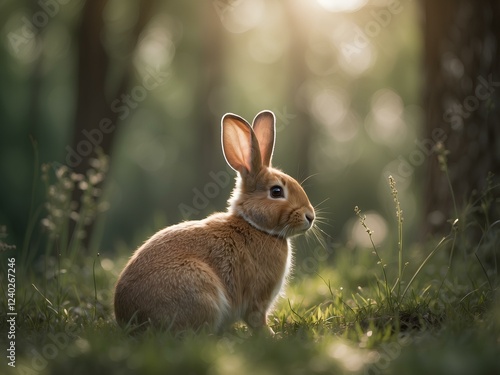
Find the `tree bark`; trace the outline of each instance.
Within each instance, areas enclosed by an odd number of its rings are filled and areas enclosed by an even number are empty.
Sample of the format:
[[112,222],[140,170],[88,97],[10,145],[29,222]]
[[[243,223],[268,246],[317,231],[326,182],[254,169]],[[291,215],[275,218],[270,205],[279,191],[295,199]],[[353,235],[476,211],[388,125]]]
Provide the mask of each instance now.
[[291,74],[288,91],[289,95],[288,100],[295,105],[287,118],[287,106],[284,107],[284,119],[277,119],[283,122],[277,126],[285,127],[291,119],[298,127],[295,141],[296,145],[294,149],[301,151],[295,155],[297,159],[295,163],[300,166],[300,179],[303,180],[309,178],[311,172],[310,159],[310,155],[315,128],[311,125],[313,122],[309,110],[305,104],[300,102],[296,94],[301,90],[302,86],[308,79],[310,74],[305,59],[304,52],[307,48],[307,43],[308,35],[304,33],[298,25],[300,24],[301,14],[293,7],[294,3],[288,3],[285,6],[291,33],[291,38],[294,42],[290,45],[290,54]]
[[207,176],[208,172],[216,168],[216,161],[214,147],[220,147],[218,135],[220,131],[218,125],[222,114],[214,114],[209,105],[209,100],[222,88],[224,71],[224,35],[225,31],[212,3],[208,2],[200,5],[202,11],[198,13],[201,20],[201,26],[199,30],[201,40],[200,51],[200,65],[198,90],[196,112],[193,116],[198,154],[197,168],[199,176]]
[[[446,175],[441,169],[436,154],[436,147],[432,151],[425,179],[425,228],[428,233],[447,233],[451,227],[446,220],[458,218],[460,210],[471,200],[486,189],[488,172],[494,173],[497,182],[500,171],[500,24],[497,20],[500,16],[500,2],[493,0],[474,1],[470,0],[423,0],[425,18],[424,29],[425,49],[424,53],[425,79],[424,104],[425,108],[425,139],[436,145],[440,140],[448,151],[447,160],[448,173],[454,195],[449,186]],[[489,214],[498,217],[498,212]]]
[[[112,107],[113,100],[119,99],[126,91],[132,81],[133,69],[131,56],[137,44],[140,34],[149,21],[153,11],[154,0],[141,0],[139,6],[139,13],[138,18],[130,37],[130,48],[123,72],[115,90],[109,90],[110,59],[102,41],[105,25],[103,17],[103,13],[108,3],[108,0],[87,0],[84,7],[78,38],[77,100],[74,125],[71,146],[66,147],[66,165],[76,173],[85,174],[90,167],[89,163],[90,159],[96,156],[96,150],[99,146],[106,155],[111,155],[113,142],[119,129],[119,117],[121,113]],[[82,191],[76,187],[73,192],[72,201],[80,203],[82,196]],[[89,225],[86,229],[87,235],[84,242],[88,246],[91,235],[93,225]]]

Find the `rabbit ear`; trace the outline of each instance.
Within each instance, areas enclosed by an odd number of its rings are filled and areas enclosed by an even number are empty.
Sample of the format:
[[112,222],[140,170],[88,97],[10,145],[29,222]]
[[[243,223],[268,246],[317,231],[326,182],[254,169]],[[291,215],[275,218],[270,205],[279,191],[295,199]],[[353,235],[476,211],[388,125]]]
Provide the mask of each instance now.
[[257,114],[253,122],[253,130],[257,138],[259,144],[262,162],[264,166],[270,167],[275,141],[275,117],[273,112],[265,110]]
[[260,170],[262,166],[261,156],[258,142],[255,134],[250,125],[242,117],[229,113],[222,117],[222,143],[223,151],[226,161],[233,169],[239,172],[244,176],[251,174],[257,174]]

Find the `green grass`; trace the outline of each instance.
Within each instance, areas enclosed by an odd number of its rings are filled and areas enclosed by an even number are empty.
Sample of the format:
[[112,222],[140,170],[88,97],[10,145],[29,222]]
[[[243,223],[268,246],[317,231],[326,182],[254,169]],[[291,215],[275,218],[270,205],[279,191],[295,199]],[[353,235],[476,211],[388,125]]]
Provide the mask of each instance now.
[[[47,181],[51,205],[43,222],[48,231],[47,252],[36,260],[3,245],[1,287],[6,295],[6,258],[16,257],[16,368],[10,368],[4,355],[0,361],[0,373],[19,374],[311,374],[495,374],[500,371],[500,305],[498,297],[498,271],[497,264],[500,224],[477,220],[483,201],[489,199],[488,205],[500,203],[488,193],[465,210],[451,228],[450,235],[420,244],[402,244],[403,216],[395,184],[387,192],[393,195],[398,212],[393,243],[370,249],[331,245],[327,239],[323,255],[301,247],[286,297],[279,302],[270,318],[270,323],[277,336],[272,338],[251,334],[244,325],[236,325],[229,331],[219,336],[204,332],[188,332],[175,336],[167,332],[148,331],[140,335],[131,335],[117,327],[112,311],[113,289],[119,273],[130,255],[131,249],[118,249],[116,254],[83,255],[81,238],[69,238],[67,230],[70,217],[78,221],[81,217],[94,218],[100,205],[98,194],[91,194],[96,186],[79,182],[96,176],[103,164],[95,163],[97,170],[84,177],[60,172],[53,184]],[[56,205],[60,204],[69,209],[69,204],[60,194],[69,194],[72,180],[88,191],[85,211],[62,216]],[[0,326],[2,350],[7,346],[7,319],[2,319]],[[481,227],[482,236],[475,242],[468,240],[470,227]],[[369,237],[374,236],[359,207],[356,212]],[[316,267],[309,267],[304,254],[312,254]],[[7,302],[2,299],[1,310],[7,311]],[[51,226],[56,220],[60,220],[65,225]],[[30,259],[29,268],[21,259]],[[50,186],[60,186],[56,193]],[[81,222],[77,230],[85,230]]]
[[[17,367],[13,374],[38,374],[99,373],[122,374],[134,373],[211,374],[303,374],[368,373],[421,374],[425,369],[434,373],[465,374],[493,374],[497,370],[500,351],[500,306],[495,301],[495,292],[486,286],[480,270],[462,263],[442,283],[442,270],[447,267],[447,256],[436,256],[430,270],[422,272],[414,290],[395,314],[395,307],[385,303],[374,276],[355,273],[351,278],[334,267],[325,267],[316,274],[297,276],[288,288],[287,299],[282,299],[269,321],[279,337],[271,338],[251,335],[243,324],[220,336],[203,333],[187,332],[180,337],[151,331],[139,336],[130,336],[117,327],[112,314],[112,288],[125,259],[115,262],[109,258],[98,258],[95,269],[95,289],[92,269],[96,258],[80,258],[77,265],[62,265],[58,280],[54,277],[44,282],[34,280],[35,287],[23,283],[18,287],[19,311],[16,342]],[[367,258],[369,251],[359,249],[365,253],[338,255],[337,267],[348,270],[355,258]],[[7,328],[2,321],[2,333]]]

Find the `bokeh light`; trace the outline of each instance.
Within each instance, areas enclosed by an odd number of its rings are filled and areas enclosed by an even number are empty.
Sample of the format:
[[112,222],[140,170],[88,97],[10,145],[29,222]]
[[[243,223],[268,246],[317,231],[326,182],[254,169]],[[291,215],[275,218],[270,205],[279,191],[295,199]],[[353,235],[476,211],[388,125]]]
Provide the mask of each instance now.
[[381,143],[390,146],[396,146],[404,143],[407,132],[405,123],[403,117],[404,106],[401,98],[395,91],[388,89],[381,89],[374,93],[371,100],[371,111],[367,117],[365,125],[368,133],[373,141]]
[[[373,243],[377,246],[382,245],[388,234],[388,226],[386,220],[378,213],[374,211],[369,211],[362,214],[366,216],[365,222],[369,229],[373,232],[372,237]],[[353,219],[348,226],[351,240],[355,245],[370,249],[372,246],[369,235],[364,227],[360,224],[359,220]]]
[[316,0],[325,10],[332,12],[353,12],[360,9],[362,7],[369,1],[367,0]]

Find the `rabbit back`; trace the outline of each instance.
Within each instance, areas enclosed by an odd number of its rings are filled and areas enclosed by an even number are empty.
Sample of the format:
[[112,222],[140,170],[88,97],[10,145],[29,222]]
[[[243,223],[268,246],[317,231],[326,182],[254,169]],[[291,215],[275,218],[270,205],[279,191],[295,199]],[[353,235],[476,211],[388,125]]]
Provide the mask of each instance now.
[[[117,320],[121,325],[149,323],[155,327],[178,331],[190,328],[198,329],[204,325],[219,330],[228,314],[229,306],[224,288],[218,276],[204,263],[195,258],[186,258],[180,261],[172,261],[170,265],[160,270],[151,270],[146,274],[141,275],[125,273],[117,285],[115,295],[115,313]],[[129,271],[136,271],[132,266]],[[141,280],[136,279],[137,275]]]
[[261,321],[281,290],[289,270],[291,262],[287,240],[271,237],[248,224],[246,220],[224,213],[214,215],[202,221],[181,223],[158,232],[137,250],[121,274],[115,290],[115,314],[119,324],[150,322],[154,325],[172,329],[176,331],[188,328],[197,328],[207,325],[211,330],[219,331],[234,321],[242,319],[252,326],[262,325]]

